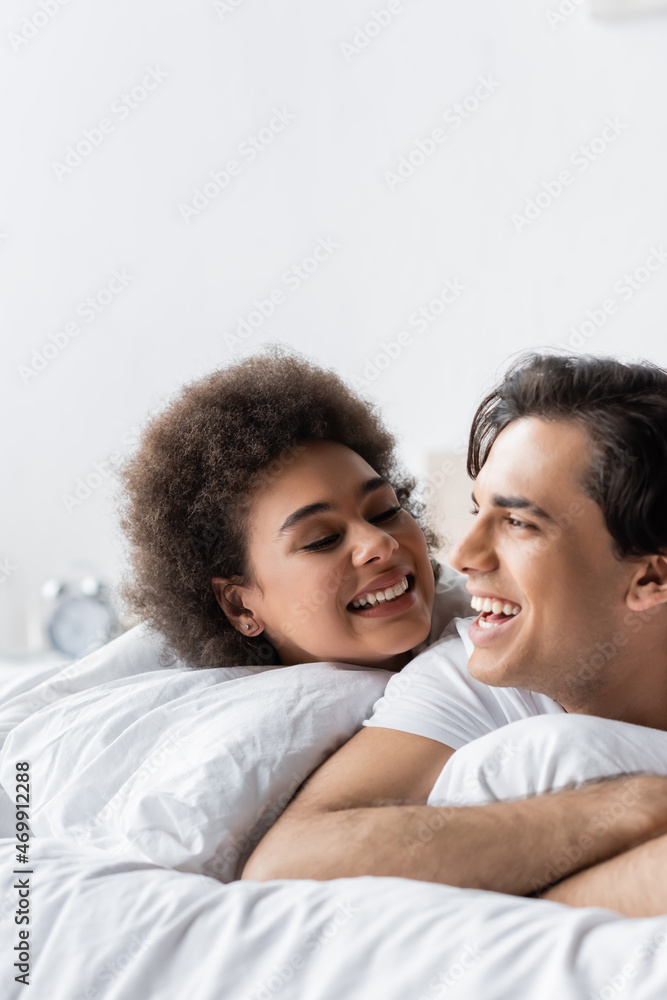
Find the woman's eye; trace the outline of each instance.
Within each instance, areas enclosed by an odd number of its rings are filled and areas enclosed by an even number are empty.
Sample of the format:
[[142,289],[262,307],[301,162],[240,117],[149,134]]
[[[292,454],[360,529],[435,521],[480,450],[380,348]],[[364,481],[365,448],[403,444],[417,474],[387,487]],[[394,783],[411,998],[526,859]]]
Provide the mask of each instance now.
[[479,508],[474,505],[469,508],[469,513],[473,516],[477,516],[479,513]]
[[[304,551],[317,551],[329,548],[336,544],[341,539],[341,534],[337,533],[315,541],[302,547]],[[404,508],[399,504],[388,509],[370,520],[371,523],[385,522],[399,513]]]
[[306,551],[315,551],[331,547],[340,537],[337,533],[336,535],[332,535],[308,544],[303,547]]
[[381,522],[390,519],[403,509],[401,505],[397,505],[385,511],[371,520],[372,523]]

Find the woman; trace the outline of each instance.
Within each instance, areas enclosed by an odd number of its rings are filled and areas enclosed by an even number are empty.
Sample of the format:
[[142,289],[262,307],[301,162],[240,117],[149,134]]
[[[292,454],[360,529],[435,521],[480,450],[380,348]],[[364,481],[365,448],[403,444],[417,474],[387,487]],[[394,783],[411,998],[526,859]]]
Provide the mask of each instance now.
[[[132,611],[164,634],[173,649],[192,666],[204,667],[237,664],[287,664],[330,660],[399,671],[431,634],[435,582],[441,568],[429,558],[435,539],[421,524],[421,512],[411,500],[413,484],[397,467],[394,441],[371,406],[354,395],[339,377],[297,357],[275,350],[213,373],[189,385],[146,430],[140,449],[122,470],[126,494],[121,523],[130,541],[133,579],[122,591]],[[454,614],[466,614],[469,604],[461,583],[449,580],[438,614],[438,632]]]

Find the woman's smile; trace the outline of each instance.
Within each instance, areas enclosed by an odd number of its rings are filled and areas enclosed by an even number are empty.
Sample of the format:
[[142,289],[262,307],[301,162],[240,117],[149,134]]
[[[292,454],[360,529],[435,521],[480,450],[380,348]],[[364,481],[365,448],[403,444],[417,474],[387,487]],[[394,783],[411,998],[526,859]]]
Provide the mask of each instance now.
[[258,495],[250,505],[249,559],[254,583],[239,589],[237,602],[248,610],[278,651],[283,664],[323,660],[347,662],[398,669],[407,654],[428,636],[434,595],[434,578],[424,534],[410,513],[401,506],[393,486],[356,453],[340,443],[307,441],[297,459],[277,475],[268,490]]
[[[385,574],[387,581],[383,578],[374,582],[357,597],[347,605],[347,610],[357,616],[367,618],[384,618],[400,614],[410,609],[415,603],[414,592],[414,576],[410,573],[394,573]],[[391,582],[398,577],[397,583]]]

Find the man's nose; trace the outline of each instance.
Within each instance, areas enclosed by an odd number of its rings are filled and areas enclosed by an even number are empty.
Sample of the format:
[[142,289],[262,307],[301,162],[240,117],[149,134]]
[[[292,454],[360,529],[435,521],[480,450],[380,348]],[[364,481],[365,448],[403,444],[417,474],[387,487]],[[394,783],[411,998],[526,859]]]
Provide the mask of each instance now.
[[474,521],[470,528],[463,538],[455,544],[448,557],[451,565],[460,572],[469,575],[473,573],[489,573],[497,567],[497,558],[490,534],[480,519]]

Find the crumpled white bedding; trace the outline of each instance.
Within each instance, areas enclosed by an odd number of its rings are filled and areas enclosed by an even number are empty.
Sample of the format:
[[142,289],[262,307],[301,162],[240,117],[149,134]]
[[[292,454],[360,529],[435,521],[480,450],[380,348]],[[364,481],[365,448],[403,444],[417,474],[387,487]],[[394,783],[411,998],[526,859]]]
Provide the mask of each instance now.
[[667,775],[667,732],[608,719],[566,714],[538,716],[514,722],[471,742],[456,752],[445,765],[429,796],[428,805],[479,805],[581,786],[587,782],[623,774],[646,773]]
[[[12,966],[13,929],[4,918],[0,952],[0,979],[4,1000],[28,996],[33,1000],[215,1000],[429,1000],[448,996],[470,1000],[604,1000],[613,997],[662,1000],[667,982],[667,918],[628,920],[603,910],[574,910],[558,904],[392,878],[225,884],[207,877],[114,858],[104,851],[78,848],[70,842],[36,839],[33,846],[32,945],[34,955],[30,989],[14,982]],[[12,862],[11,846],[0,846],[1,912],[10,914],[17,901],[8,872]]]
[[[285,778],[318,765],[323,753],[352,734],[385,688],[386,673],[323,664],[261,672],[247,670],[192,672],[175,663],[162,667],[155,638],[140,628],[12,699],[0,708],[0,733],[7,735],[0,760],[1,782],[11,797],[15,760],[30,759],[35,799],[31,864],[31,983],[28,994],[14,976],[18,892],[14,840],[0,841],[0,989],[3,1000],[26,995],[35,1000],[196,1000],[330,1000],[435,1000],[446,995],[468,1000],[570,1000],[663,1000],[667,993],[667,917],[630,920],[600,909],[575,910],[552,903],[392,878],[371,878],[263,883],[230,881],[263,820],[270,822],[284,805]],[[433,791],[448,801],[487,801],[579,782],[588,747],[597,747],[584,778],[636,768],[638,760],[657,765],[667,734],[631,728],[620,736],[624,724],[561,716],[516,723],[457,752]],[[170,734],[181,729],[184,741],[174,753],[155,756]],[[219,835],[224,851],[209,850]],[[565,726],[580,727],[576,740]]]
[[306,776],[358,730],[385,688],[389,672],[334,663],[311,663],[273,669],[244,667],[191,670],[179,665],[159,667],[159,647],[150,631],[138,627],[97,653],[16,697],[0,710],[0,726],[8,731],[0,755],[0,784],[10,790],[17,759],[31,762],[31,823],[34,836],[68,836],[82,846],[95,846],[158,864],[211,875],[227,882],[235,878],[259,839],[280,814]]

